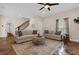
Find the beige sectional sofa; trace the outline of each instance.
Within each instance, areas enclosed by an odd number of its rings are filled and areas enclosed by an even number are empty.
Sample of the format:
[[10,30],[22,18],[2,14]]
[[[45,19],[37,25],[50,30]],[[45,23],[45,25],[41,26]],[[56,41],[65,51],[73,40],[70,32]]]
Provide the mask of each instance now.
[[19,36],[17,31],[16,30],[15,41],[16,43],[20,43],[32,40],[32,37],[36,36],[38,34],[33,34],[33,31],[29,31],[31,30],[27,31],[22,31],[21,30],[22,34],[23,35]]
[[[18,31],[16,31],[15,40],[16,43],[20,43],[28,41],[31,41],[34,36],[38,36],[37,35],[36,31],[28,30],[24,31],[21,31],[20,36],[18,35]],[[57,35],[53,33],[48,33],[47,30],[45,34],[44,32],[44,37],[49,39],[60,40],[61,40],[61,35]],[[34,33],[33,34],[33,32],[34,32]]]
[[49,39],[59,40],[63,40],[61,38],[61,35],[59,34],[57,34],[53,31],[45,30],[44,36]]

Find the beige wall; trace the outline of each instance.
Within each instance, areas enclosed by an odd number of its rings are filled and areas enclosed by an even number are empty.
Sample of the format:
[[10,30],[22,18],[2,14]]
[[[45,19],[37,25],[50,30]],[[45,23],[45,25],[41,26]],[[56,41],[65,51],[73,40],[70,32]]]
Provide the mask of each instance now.
[[71,40],[76,41],[78,41],[79,43],[79,24],[74,23],[73,19],[74,21],[74,18],[79,17],[79,8],[76,8],[74,9],[60,13],[53,15],[49,17],[45,18],[44,23],[44,28],[47,29],[55,31],[56,23],[56,19],[62,20],[63,18],[67,18],[68,16],[69,20],[69,31]]

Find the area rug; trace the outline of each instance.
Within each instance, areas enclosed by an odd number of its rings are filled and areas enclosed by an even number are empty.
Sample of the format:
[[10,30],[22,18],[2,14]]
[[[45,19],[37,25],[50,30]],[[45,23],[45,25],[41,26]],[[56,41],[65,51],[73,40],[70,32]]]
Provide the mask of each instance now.
[[32,41],[19,44],[13,44],[13,48],[15,51],[17,55],[51,55],[58,54],[57,51],[59,50],[63,43],[61,41],[57,41],[48,39],[43,40],[46,42],[42,45],[34,45],[32,42]]

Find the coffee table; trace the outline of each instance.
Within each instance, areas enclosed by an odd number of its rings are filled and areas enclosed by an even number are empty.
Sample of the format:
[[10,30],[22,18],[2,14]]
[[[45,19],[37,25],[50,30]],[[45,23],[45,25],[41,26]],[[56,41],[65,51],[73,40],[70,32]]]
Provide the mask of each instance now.
[[43,45],[45,43],[44,39],[46,38],[42,36],[40,37],[36,36],[32,38],[32,43],[35,45]]

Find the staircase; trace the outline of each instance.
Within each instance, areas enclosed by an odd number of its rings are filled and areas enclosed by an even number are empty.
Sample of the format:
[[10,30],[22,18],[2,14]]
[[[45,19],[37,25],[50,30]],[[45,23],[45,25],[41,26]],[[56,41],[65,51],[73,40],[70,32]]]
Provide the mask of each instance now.
[[17,27],[15,28],[19,30],[17,31],[22,31],[23,30],[29,26],[30,22],[29,20],[26,21]]

